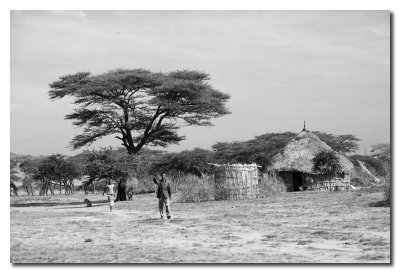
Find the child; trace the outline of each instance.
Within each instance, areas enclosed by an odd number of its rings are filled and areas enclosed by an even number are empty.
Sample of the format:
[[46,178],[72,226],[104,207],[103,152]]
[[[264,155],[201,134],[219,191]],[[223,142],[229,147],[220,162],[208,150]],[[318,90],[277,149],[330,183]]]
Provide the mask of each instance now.
[[133,187],[130,187],[128,191],[128,200],[130,200],[131,202],[133,195]]
[[114,205],[114,199],[115,195],[114,190],[114,186],[111,182],[111,180],[110,179],[106,187],[107,195],[110,208],[110,214],[112,211],[112,209]]
[[154,176],[153,181],[157,186],[157,197],[159,200],[159,210],[161,217],[161,219],[164,219],[164,205],[166,208],[167,219],[171,219],[170,203],[171,193],[170,185],[165,176],[165,173],[161,173],[161,180],[159,180],[155,177]]

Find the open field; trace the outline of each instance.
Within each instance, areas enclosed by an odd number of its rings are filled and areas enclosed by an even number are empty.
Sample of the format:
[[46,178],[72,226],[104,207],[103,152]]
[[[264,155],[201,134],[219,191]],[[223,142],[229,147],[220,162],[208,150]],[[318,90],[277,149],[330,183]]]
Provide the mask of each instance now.
[[[133,201],[117,202],[113,213],[109,213],[107,204],[103,195],[85,195],[80,193],[70,196],[29,196],[11,197],[11,263],[18,263],[219,263],[390,263],[390,207],[369,207],[370,203],[382,200],[384,193],[364,190],[352,192],[298,192],[262,199],[192,203],[178,203],[173,199],[171,204],[174,217],[171,221],[159,219],[155,194],[150,194],[134,196]],[[84,198],[89,198],[93,203],[93,207],[86,207],[83,203]]]

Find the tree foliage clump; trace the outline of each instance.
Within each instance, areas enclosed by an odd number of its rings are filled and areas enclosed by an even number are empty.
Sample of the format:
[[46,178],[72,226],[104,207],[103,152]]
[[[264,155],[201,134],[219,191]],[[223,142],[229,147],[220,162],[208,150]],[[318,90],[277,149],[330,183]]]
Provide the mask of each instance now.
[[27,193],[34,195],[34,190],[39,189],[39,195],[43,195],[54,194],[57,186],[60,194],[64,188],[65,194],[70,194],[74,192],[74,180],[81,177],[82,173],[80,166],[69,157],[59,154],[54,154],[50,156],[39,156],[41,157],[26,156],[22,157],[19,167],[24,175],[22,186],[26,189]]
[[74,149],[86,146],[107,135],[115,135],[130,154],[137,154],[144,146],[149,145],[165,147],[170,144],[176,144],[183,140],[183,136],[178,135],[178,129],[184,126],[196,125],[201,126],[210,126],[213,119],[230,113],[225,105],[230,96],[213,88],[208,82],[210,78],[208,74],[198,71],[186,70],[167,73],[155,73],[142,69],[115,69],[99,75],[93,75],[87,72],[81,72],[71,75],[62,76],[59,80],[51,83],[49,94],[51,99],[61,99],[65,97],[70,97],[74,99],[73,103],[78,107],[70,114],[66,115],[66,119],[73,120],[73,124],[83,128],[83,132],[72,139],[71,144]]
[[356,152],[359,148],[359,143],[360,139],[356,137],[357,136],[351,134],[337,135],[317,131],[313,132],[313,133],[319,137],[321,141],[323,141],[335,151],[343,154]]
[[317,173],[326,174],[338,174],[342,172],[342,169],[337,156],[334,151],[328,151],[322,151],[320,152],[314,157],[313,162],[313,171]]

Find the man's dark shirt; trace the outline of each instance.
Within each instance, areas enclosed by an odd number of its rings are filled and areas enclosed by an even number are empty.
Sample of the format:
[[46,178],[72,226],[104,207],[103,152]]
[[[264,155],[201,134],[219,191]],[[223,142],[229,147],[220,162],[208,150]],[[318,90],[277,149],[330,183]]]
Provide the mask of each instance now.
[[158,181],[156,178],[153,178],[153,182],[157,185],[157,197],[159,200],[162,196],[165,199],[167,199],[171,197],[171,191],[169,182],[165,179],[162,179]]

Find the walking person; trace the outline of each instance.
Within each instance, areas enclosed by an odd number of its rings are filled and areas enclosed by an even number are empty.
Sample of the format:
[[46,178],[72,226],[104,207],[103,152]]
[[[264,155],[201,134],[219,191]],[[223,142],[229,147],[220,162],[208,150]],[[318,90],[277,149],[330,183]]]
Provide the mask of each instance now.
[[114,186],[111,181],[110,179],[106,187],[108,202],[109,202],[110,212],[111,214],[114,204],[114,196],[115,198]]
[[161,218],[162,219],[164,219],[164,207],[165,205],[166,214],[168,219],[171,219],[171,210],[170,206],[171,190],[170,185],[165,176],[165,172],[161,174],[161,179],[159,180],[155,177],[154,176],[153,181],[157,186],[157,197],[159,200],[159,210]]

